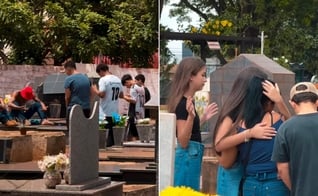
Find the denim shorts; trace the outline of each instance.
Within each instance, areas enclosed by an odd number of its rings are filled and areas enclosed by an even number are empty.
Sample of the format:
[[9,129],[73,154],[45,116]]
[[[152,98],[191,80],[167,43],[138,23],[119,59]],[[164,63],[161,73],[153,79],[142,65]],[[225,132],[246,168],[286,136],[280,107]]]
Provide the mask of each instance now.
[[231,168],[227,169],[225,169],[221,166],[218,167],[217,180],[217,195],[224,196],[238,196],[239,185],[243,174],[243,168],[241,164],[237,163],[235,163]]
[[198,191],[200,190],[200,181],[201,169],[202,159],[204,151],[204,145],[201,143],[193,141],[190,141],[187,147],[188,148],[182,148],[178,143],[175,153],[174,177],[174,186],[186,186]]
[[273,172],[269,173],[260,173],[253,175],[249,175],[246,177],[243,189],[244,196],[286,196],[290,195],[290,193],[288,189],[285,185],[282,180],[278,178],[278,174],[276,172]]

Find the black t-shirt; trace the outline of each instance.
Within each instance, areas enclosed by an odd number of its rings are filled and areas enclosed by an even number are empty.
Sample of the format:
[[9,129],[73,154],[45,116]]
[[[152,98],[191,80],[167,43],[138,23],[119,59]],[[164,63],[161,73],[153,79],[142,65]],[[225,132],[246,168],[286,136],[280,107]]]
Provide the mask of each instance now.
[[[181,100],[179,103],[176,108],[175,115],[176,113],[176,119],[179,120],[187,120],[188,115],[188,111],[186,109],[186,103],[187,99],[184,97],[183,96]],[[200,120],[198,115],[195,111],[196,115],[194,119],[192,130],[192,132],[190,140],[198,142],[201,142],[200,124]]]

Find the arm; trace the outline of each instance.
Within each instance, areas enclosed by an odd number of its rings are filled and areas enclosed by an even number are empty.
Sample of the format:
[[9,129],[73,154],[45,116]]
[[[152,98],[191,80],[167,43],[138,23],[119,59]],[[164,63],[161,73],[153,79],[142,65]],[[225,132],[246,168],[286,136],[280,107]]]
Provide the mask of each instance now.
[[5,110],[6,109],[5,104],[2,97],[1,99],[0,97],[0,110]]
[[[263,139],[272,139],[272,137],[276,135],[276,132],[274,128],[266,126],[266,123],[260,123],[256,124],[253,128],[249,129],[247,129],[239,133],[237,133],[232,124],[233,123],[231,118],[227,117],[226,117],[221,124],[218,130],[218,132],[215,141],[215,147],[216,151],[221,152],[222,152],[227,149],[234,147],[252,138]],[[226,133],[227,135],[228,130],[233,130],[232,135],[228,136],[225,137]]]
[[218,107],[216,103],[212,103],[206,107],[203,114],[200,119],[200,125],[201,125],[208,120],[218,112]]
[[264,89],[263,93],[273,101],[276,105],[279,111],[283,116],[286,121],[291,115],[280,93],[280,91],[279,87],[277,83],[275,83],[275,86],[270,82],[266,80],[266,81],[262,83]]
[[20,106],[15,104],[17,93],[18,95],[18,91],[16,91],[12,93],[11,98],[9,101],[8,106],[10,108],[14,110],[26,110],[26,106],[24,105]]
[[101,98],[104,98],[106,94],[105,92],[101,91],[98,90],[96,84],[93,84],[91,88],[92,95],[93,94],[94,94]]
[[45,102],[42,102],[36,95],[34,98],[34,101],[39,102],[41,105],[43,111],[46,111],[48,107],[43,103]]
[[119,96],[119,98],[124,98],[124,95],[122,91],[120,91]]
[[291,189],[291,184],[289,170],[289,162],[278,162],[277,164],[278,174],[279,176],[283,181],[290,191]]
[[66,88],[65,91],[65,103],[66,107],[69,105],[71,96],[71,92],[69,88]]
[[177,120],[176,124],[177,128],[177,139],[183,149],[187,147],[191,137],[193,125],[193,123],[195,115],[195,111],[194,106],[192,102],[192,98],[189,97],[187,100],[186,109],[188,111],[188,115],[186,120]]
[[123,100],[124,98],[127,102],[135,104],[136,102],[137,93],[135,89],[133,88],[130,89],[130,94],[128,95],[123,95]]

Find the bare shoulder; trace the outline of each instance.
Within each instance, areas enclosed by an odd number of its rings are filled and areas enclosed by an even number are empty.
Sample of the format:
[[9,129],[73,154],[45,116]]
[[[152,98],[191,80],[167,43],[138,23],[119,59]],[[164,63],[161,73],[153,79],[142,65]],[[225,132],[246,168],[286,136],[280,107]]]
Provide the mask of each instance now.
[[281,119],[283,119],[282,114],[279,113],[275,111],[273,111],[271,112],[273,117],[273,121],[274,123]]

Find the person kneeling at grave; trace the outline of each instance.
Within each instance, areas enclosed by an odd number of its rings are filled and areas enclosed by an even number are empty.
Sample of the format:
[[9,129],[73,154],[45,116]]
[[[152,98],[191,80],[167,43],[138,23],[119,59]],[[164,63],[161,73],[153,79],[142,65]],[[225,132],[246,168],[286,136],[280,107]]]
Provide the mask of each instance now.
[[33,115],[36,112],[41,120],[40,123],[42,125],[53,125],[54,123],[48,120],[44,112],[45,110],[46,112],[48,107],[38,98],[38,97],[34,95],[32,87],[28,86],[25,87],[19,91],[15,91],[11,96],[11,98],[8,104],[8,106],[11,112],[10,113],[11,116],[21,122],[25,125],[30,125],[32,124],[28,121]]
[[0,122],[6,126],[10,127],[15,126],[19,125],[18,124],[15,120],[13,120],[8,111],[5,103],[3,99],[4,98],[0,98]]

